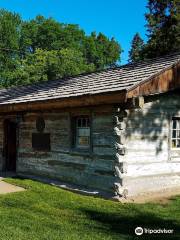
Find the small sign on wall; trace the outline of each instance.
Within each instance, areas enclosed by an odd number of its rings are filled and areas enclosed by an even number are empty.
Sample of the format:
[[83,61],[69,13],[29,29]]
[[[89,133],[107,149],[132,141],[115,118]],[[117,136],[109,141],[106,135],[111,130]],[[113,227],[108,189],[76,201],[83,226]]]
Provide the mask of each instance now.
[[42,133],[44,131],[45,127],[45,123],[44,118],[40,116],[40,118],[39,116],[36,120],[36,128],[38,132]]
[[32,133],[32,147],[34,150],[41,151],[50,151],[51,147],[49,146],[51,146],[50,141],[50,134],[48,133]]

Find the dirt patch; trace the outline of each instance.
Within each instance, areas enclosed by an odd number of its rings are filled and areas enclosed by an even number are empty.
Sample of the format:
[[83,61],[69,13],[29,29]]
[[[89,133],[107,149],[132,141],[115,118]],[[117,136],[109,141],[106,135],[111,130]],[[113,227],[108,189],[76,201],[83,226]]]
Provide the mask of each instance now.
[[25,189],[21,187],[16,186],[2,181],[0,179],[0,194],[3,194],[15,192],[25,191]]
[[170,202],[171,198],[175,196],[180,195],[180,187],[175,187],[177,188],[165,189],[158,192],[155,192],[143,193],[136,196],[130,197],[126,200],[124,202],[142,203],[146,203],[150,202],[153,203],[168,204]]

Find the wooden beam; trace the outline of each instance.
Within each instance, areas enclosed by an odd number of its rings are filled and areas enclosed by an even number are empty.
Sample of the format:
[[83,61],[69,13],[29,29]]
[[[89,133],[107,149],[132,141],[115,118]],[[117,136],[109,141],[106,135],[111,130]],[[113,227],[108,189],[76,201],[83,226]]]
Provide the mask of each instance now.
[[82,107],[99,105],[108,104],[122,103],[126,101],[126,91],[118,91],[116,92],[109,92],[104,94],[90,95],[83,95],[85,96],[67,98],[52,100],[46,100],[33,102],[17,103],[4,105],[0,105],[0,111],[1,113],[10,112],[38,111],[40,111],[57,109],[69,107]]
[[144,97],[142,96],[138,97],[136,97],[128,98],[125,102],[117,104],[114,106],[117,108],[126,110],[131,109],[142,109],[144,106]]
[[158,75],[153,77],[147,81],[143,82],[139,85],[135,87],[128,91],[127,96],[127,98],[129,98],[141,96],[145,96],[153,94],[157,94],[167,92],[175,89],[180,88],[180,63],[175,66],[162,72],[163,73],[159,74]]
[[129,99],[127,99],[127,101],[123,106],[123,108],[128,109],[135,109],[137,108],[142,109],[144,105],[144,97],[142,96],[138,97],[133,97]]

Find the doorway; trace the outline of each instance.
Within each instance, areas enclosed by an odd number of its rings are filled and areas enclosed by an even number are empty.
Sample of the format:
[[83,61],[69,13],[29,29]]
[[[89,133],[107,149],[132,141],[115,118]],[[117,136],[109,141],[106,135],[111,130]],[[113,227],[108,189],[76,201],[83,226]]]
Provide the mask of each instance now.
[[14,172],[16,171],[16,167],[17,149],[17,124],[11,120],[5,120],[4,123],[4,160],[5,158],[4,165],[4,171]]

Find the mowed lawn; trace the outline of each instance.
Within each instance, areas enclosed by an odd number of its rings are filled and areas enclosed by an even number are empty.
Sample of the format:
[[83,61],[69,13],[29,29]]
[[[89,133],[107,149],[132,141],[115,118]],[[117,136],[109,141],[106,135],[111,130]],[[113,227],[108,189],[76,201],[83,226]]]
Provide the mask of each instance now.
[[[57,239],[70,240],[82,239],[83,240],[90,239],[94,240],[99,239],[116,239],[120,240],[129,239],[180,239],[180,235],[178,235],[178,228],[180,231],[180,197],[174,198],[165,205],[155,204],[123,204],[97,198],[83,196],[66,191],[56,187],[30,180],[12,179],[8,179],[9,182],[25,187],[28,191],[3,195],[0,195],[0,240],[53,240]],[[134,229],[138,226],[153,228],[161,228],[174,229],[175,234],[171,235],[151,235],[135,236]]]

